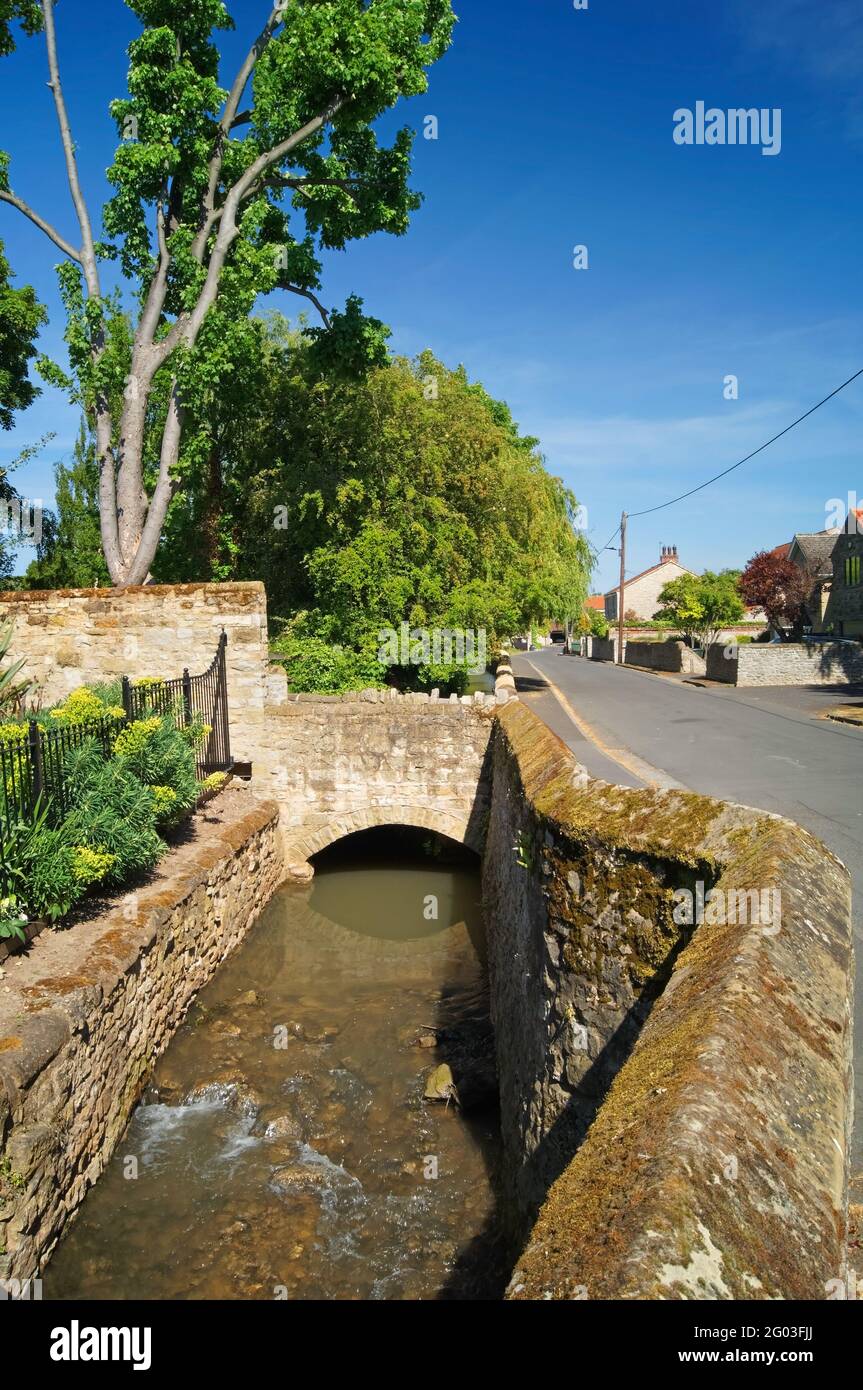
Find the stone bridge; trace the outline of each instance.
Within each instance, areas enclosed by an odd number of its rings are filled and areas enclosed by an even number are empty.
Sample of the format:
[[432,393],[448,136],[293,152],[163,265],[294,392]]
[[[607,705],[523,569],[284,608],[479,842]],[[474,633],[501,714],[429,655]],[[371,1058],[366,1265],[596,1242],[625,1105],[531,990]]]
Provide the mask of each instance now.
[[[222,630],[227,632],[227,670],[232,751],[236,759],[253,763],[253,789],[279,802],[287,865],[294,877],[309,877],[308,858],[345,834],[375,826],[397,823],[435,830],[480,851],[488,789],[483,769],[495,703],[494,696],[442,700],[419,694],[405,695],[371,690],[347,697],[289,696],[283,668],[270,663],[265,589],[259,581],[224,584],[148,585],[119,590],[76,590],[0,593],[0,617],[13,625],[12,651],[27,660],[27,674],[36,681],[43,706],[66,697],[74,688],[125,674],[131,678],[179,676],[184,665],[193,673],[209,666]],[[502,702],[514,688],[511,676],[500,679]]]
[[341,837],[371,827],[399,824],[438,832],[482,853],[490,794],[487,757],[496,699],[492,695],[452,700],[367,690],[362,695],[330,698],[295,696],[267,706],[255,729],[250,753],[253,760],[253,787],[280,804],[286,863],[290,876],[300,879],[312,876],[308,859]]

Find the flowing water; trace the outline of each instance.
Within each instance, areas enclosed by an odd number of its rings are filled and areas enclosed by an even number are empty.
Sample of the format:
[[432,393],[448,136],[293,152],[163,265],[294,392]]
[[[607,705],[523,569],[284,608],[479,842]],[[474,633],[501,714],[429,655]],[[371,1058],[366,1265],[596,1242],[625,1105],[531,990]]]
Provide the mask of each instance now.
[[[367,832],[327,851],[311,887],[281,889],[242,944],[199,998],[156,1068],[152,1084],[107,1168],[44,1273],[45,1298],[399,1299],[496,1297],[505,1281],[505,1259],[497,1228],[495,1194],[499,1148],[477,870],[440,857],[441,842],[412,843],[389,832]],[[460,1102],[424,1100],[429,1074],[445,1060],[453,1072]]]

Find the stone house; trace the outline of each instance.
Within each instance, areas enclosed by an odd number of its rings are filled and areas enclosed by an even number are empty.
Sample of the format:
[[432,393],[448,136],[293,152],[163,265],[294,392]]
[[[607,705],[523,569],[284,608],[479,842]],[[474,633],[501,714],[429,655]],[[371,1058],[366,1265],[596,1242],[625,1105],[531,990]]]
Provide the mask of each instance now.
[[[663,545],[659,563],[627,580],[624,587],[624,617],[631,612],[639,619],[651,621],[659,605],[659,596],[665,584],[683,575],[695,573],[679,563],[677,547]],[[604,594],[605,617],[611,622],[616,622],[618,615],[618,587],[616,586]]]
[[832,569],[832,582],[825,613],[825,621],[832,626],[833,634],[839,637],[863,637],[863,508],[850,510],[843,529],[835,536],[831,555]]
[[814,632],[821,632],[825,630],[826,611],[833,581],[834,573],[832,554],[839,533],[837,527],[815,533],[796,533],[787,549],[788,558],[811,577],[811,586],[805,606],[804,624]]

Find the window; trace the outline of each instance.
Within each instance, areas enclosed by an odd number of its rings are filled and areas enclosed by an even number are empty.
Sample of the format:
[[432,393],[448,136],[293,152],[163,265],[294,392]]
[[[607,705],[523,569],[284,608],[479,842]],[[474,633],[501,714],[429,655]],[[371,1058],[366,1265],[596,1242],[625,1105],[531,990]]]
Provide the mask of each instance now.
[[846,557],[844,563],[844,580],[846,587],[851,587],[858,586],[861,581],[861,556],[859,554]]

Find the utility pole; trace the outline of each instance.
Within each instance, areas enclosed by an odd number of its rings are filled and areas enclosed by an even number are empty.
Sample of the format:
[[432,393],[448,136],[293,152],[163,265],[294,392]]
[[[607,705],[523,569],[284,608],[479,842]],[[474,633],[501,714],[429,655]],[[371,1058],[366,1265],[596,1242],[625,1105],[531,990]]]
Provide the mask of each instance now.
[[618,664],[624,664],[624,601],[625,579],[625,560],[627,515],[624,510],[621,517],[620,534],[620,567],[618,601]]

